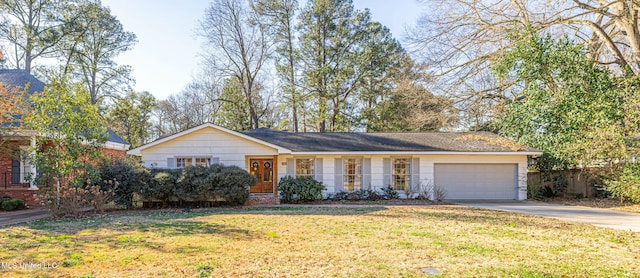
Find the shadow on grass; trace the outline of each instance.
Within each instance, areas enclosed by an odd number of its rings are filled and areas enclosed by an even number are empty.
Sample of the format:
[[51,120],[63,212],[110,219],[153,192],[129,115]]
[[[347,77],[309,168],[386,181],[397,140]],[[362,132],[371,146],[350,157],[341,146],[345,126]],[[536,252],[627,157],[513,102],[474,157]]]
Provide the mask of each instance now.
[[65,233],[73,234],[83,230],[111,229],[123,232],[136,230],[143,232],[150,231],[169,236],[180,235],[207,234],[229,233],[233,237],[253,236],[249,231],[202,221],[187,221],[192,218],[220,215],[280,215],[303,216],[307,215],[328,216],[342,216],[367,215],[375,217],[390,218],[396,218],[408,216],[429,219],[434,221],[453,220],[464,222],[513,225],[542,225],[551,228],[557,228],[561,223],[557,221],[530,216],[524,216],[519,214],[458,206],[447,206],[443,208],[438,206],[428,207],[422,207],[428,209],[417,209],[404,212],[376,213],[390,210],[384,206],[366,206],[296,205],[290,206],[227,208],[216,208],[199,210],[166,209],[160,210],[134,211],[118,212],[106,215],[77,219],[41,220],[22,225],[25,228],[49,232],[55,234]]
[[193,218],[218,215],[244,215],[249,214],[256,215],[362,215],[384,210],[387,208],[380,206],[354,207],[312,206],[298,206],[274,207],[218,208],[199,210],[169,209],[156,210],[115,212],[111,214],[75,219],[57,219],[39,220],[16,226],[54,233],[63,233],[72,234],[84,230],[112,229],[121,231],[132,230],[162,230],[167,233],[187,235],[197,233],[216,233],[221,229],[221,225],[197,221],[185,221]]
[[[119,213],[77,219],[41,220],[6,228],[7,236],[11,240],[2,243],[8,245],[8,250],[24,253],[29,253],[42,248],[51,248],[55,246],[62,248],[82,249],[86,246],[97,244],[103,244],[112,249],[133,248],[146,248],[168,253],[173,252],[199,252],[197,246],[180,247],[186,250],[176,250],[175,246],[164,244],[162,238],[168,238],[196,236],[200,238],[221,239],[228,239],[236,241],[249,241],[266,238],[270,236],[263,231],[246,229],[241,225],[229,225],[222,223],[216,223],[215,215],[289,215],[293,216],[320,215],[338,216],[343,215],[362,215],[387,209],[383,207],[323,207],[293,206],[295,207],[243,208],[221,208],[195,211],[177,210],[167,210]],[[200,221],[196,217],[210,217],[206,220]]]

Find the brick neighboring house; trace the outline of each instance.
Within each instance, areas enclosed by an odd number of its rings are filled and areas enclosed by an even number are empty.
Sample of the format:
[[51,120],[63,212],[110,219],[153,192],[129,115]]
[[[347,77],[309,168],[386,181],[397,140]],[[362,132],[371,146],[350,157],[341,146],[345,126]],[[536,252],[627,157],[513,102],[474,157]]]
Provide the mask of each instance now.
[[[25,200],[29,206],[38,206],[35,198],[38,192],[38,188],[33,182],[29,182],[29,177],[37,175],[37,168],[25,158],[25,154],[30,148],[35,146],[37,134],[31,130],[21,130],[9,135],[5,134],[3,140],[5,140],[3,149],[0,153],[0,197],[6,197],[17,198]],[[44,91],[45,84],[26,71],[22,70],[0,70],[0,84],[8,89],[16,88],[21,89],[28,88],[28,95]],[[102,150],[105,155],[111,157],[124,157],[130,145],[124,140],[108,129],[109,137]]]

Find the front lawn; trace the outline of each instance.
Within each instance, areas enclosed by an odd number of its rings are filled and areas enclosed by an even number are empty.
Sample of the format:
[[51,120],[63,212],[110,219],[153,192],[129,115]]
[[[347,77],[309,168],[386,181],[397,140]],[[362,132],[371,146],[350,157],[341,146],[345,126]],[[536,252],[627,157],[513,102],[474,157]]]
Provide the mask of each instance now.
[[25,225],[0,229],[0,276],[103,277],[419,277],[427,276],[421,268],[435,268],[445,277],[491,276],[526,277],[559,276],[566,277],[623,276],[640,277],[640,234],[529,216],[454,206],[392,207],[333,207],[314,207],[253,208],[245,209],[217,209],[191,212],[175,211],[133,213],[75,220],[40,221]]

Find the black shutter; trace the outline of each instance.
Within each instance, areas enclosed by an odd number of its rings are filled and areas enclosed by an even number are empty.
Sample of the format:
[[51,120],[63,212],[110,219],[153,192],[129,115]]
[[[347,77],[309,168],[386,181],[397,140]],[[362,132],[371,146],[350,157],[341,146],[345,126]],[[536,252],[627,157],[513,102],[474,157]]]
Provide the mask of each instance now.
[[11,183],[14,184],[19,184],[20,182],[20,160],[12,159],[11,170]]

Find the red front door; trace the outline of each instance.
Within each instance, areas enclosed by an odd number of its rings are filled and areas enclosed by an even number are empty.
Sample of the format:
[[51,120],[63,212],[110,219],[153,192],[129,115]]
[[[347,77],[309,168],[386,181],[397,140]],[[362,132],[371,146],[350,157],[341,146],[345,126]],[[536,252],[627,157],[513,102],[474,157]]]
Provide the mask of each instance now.
[[250,173],[253,175],[259,180],[256,185],[250,187],[250,193],[274,193],[273,179],[274,181],[274,166],[273,159],[259,158],[253,158],[249,160]]

